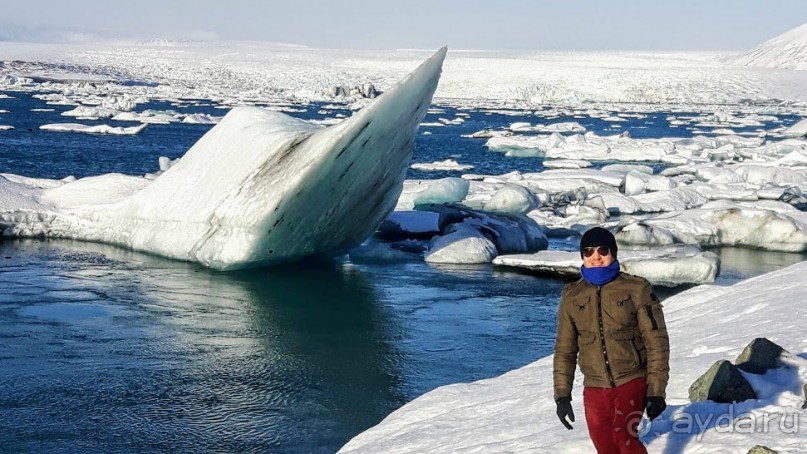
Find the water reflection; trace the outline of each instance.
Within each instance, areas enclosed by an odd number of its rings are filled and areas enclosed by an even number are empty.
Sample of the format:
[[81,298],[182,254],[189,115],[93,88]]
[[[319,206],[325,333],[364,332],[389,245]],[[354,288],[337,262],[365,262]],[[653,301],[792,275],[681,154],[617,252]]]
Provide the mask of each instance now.
[[807,253],[795,253],[767,251],[756,249],[728,247],[708,249],[720,256],[721,262],[720,273],[716,280],[717,285],[729,285],[744,279],[774,271],[807,260]]
[[48,451],[98,449],[117,451],[132,449],[210,451],[332,452],[357,433],[374,424],[405,401],[398,391],[398,355],[388,339],[394,338],[395,322],[379,303],[372,286],[361,272],[339,262],[244,273],[215,273],[195,266],[96,244],[65,242],[0,241],[0,253],[4,258],[0,274],[6,293],[0,304],[0,391],[0,445],[12,450]]

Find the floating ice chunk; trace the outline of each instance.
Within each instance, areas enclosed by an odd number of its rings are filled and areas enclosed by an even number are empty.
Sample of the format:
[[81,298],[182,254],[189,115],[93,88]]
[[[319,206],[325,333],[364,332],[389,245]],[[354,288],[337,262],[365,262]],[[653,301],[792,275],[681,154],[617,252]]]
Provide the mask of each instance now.
[[601,171],[596,169],[554,169],[538,173],[525,174],[523,178],[533,181],[537,180],[560,179],[568,179],[595,180],[614,187],[618,187],[622,185],[624,176],[618,173]]
[[134,121],[151,124],[168,124],[179,121],[179,115],[174,112],[164,112],[149,110],[142,112],[123,112],[115,115],[110,119],[118,121]]
[[424,211],[393,211],[381,224],[378,229],[379,234],[383,239],[394,240],[406,238],[430,238],[440,233],[440,217],[439,213]]
[[131,127],[114,127],[107,125],[98,125],[92,126],[73,123],[58,123],[56,124],[48,124],[40,126],[39,129],[43,130],[63,132],[77,132],[93,134],[124,135],[134,135],[140,133],[148,125],[144,124]]
[[723,201],[720,205],[713,205],[708,208],[669,213],[621,225],[615,235],[620,243],[649,246],[666,245],[671,238],[677,243],[705,246],[743,246],[775,251],[797,252],[807,250],[807,220],[801,212],[780,212],[764,208],[753,208],[749,205],[734,205]]
[[640,194],[632,197],[641,206],[639,211],[647,213],[679,211],[699,207],[708,202],[709,198],[705,196],[699,191],[689,186],[681,186],[667,191],[662,191]]
[[605,172],[611,172],[627,174],[627,173],[632,171],[641,173],[649,175],[653,175],[653,170],[651,167],[642,165],[620,164],[611,164],[611,165],[602,166],[601,170]]
[[99,119],[112,117],[118,113],[117,110],[105,107],[89,106],[85,106],[81,105],[71,110],[60,113],[63,116],[77,117],[85,119]]
[[[620,267],[623,272],[646,278],[651,284],[672,287],[685,284],[696,284],[713,283],[720,270],[720,260],[714,253],[703,251],[696,247],[680,246],[641,251],[619,250]],[[555,251],[541,251],[533,254],[501,255],[494,259],[493,264],[526,269],[548,274],[567,277],[578,277],[582,261],[579,252]]]
[[419,260],[419,256],[415,254],[395,249],[386,243],[380,242],[372,238],[370,238],[361,245],[355,248],[350,250],[349,255],[351,261],[357,263],[393,263],[414,260]]
[[217,124],[221,119],[221,117],[204,114],[188,114],[182,119],[182,123],[189,124]]
[[644,193],[648,191],[662,191],[671,189],[677,187],[677,183],[672,179],[657,175],[648,175],[648,174],[631,170],[625,175],[624,190],[625,195],[635,195]]
[[618,192],[605,192],[597,194],[601,199],[606,210],[612,215],[632,214],[642,212],[642,205],[633,198]]
[[584,160],[571,160],[565,159],[563,160],[546,160],[542,163],[544,167],[550,169],[578,169],[591,167],[592,163],[588,161]]
[[501,152],[507,152],[515,150],[522,151],[533,150],[533,156],[541,156],[543,152],[549,148],[550,136],[492,136],[484,145],[492,151]]
[[425,163],[416,163],[409,166],[414,169],[430,171],[459,171],[470,170],[475,167],[472,165],[467,165],[459,164],[455,159],[448,159],[446,160],[433,162],[429,164]]
[[509,214],[524,214],[538,206],[538,201],[535,195],[525,187],[513,184],[505,184],[494,193],[484,207],[486,211]]
[[496,246],[475,228],[463,223],[451,226],[448,233],[443,236],[435,237],[430,243],[428,251],[425,256],[425,261],[431,263],[460,264],[477,264],[490,263],[497,254]]
[[395,208],[397,211],[406,210],[410,210],[419,205],[423,205],[433,203],[445,203],[458,202],[464,199],[468,192],[469,188],[469,182],[463,179],[454,177],[434,180],[406,180],[403,186],[403,190],[399,198]]
[[509,131],[503,131],[505,130],[499,131],[486,129],[484,130],[475,132],[469,135],[462,135],[462,137],[475,138],[483,138],[502,137],[511,136],[513,132]]
[[551,133],[555,132],[564,133],[584,133],[586,130],[586,128],[576,122],[563,122],[547,125],[535,125],[534,130],[540,133]]
[[782,132],[781,135],[787,137],[802,137],[807,136],[807,118],[800,121],[789,127]]
[[527,132],[532,131],[532,127],[530,123],[528,122],[515,122],[517,123],[513,123],[507,128],[511,131],[516,132]]
[[0,125],[0,131],[4,131],[16,129],[12,126],[8,125]]

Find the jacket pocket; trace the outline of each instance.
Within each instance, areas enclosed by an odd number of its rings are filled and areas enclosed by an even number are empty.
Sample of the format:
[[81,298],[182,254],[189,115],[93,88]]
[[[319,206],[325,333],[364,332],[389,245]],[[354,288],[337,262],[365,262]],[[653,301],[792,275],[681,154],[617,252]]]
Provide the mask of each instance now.
[[595,371],[597,362],[597,355],[599,351],[599,346],[595,344],[597,337],[595,333],[591,332],[580,332],[578,336],[578,342],[579,354],[578,361],[580,369],[584,376],[591,377],[596,375]]
[[606,347],[608,352],[609,360],[612,366],[612,373],[615,378],[638,370],[641,366],[641,361],[640,354],[635,345],[634,340],[634,332],[631,330],[621,330],[608,333],[606,333]]

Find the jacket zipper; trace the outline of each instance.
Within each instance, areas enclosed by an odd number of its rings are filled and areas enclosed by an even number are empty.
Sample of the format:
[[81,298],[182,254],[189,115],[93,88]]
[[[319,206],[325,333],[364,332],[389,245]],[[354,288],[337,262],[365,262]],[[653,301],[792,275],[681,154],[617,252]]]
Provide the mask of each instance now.
[[604,330],[602,313],[601,286],[597,286],[597,313],[599,329],[599,336],[602,349],[602,354],[605,366],[606,372],[611,388],[615,388],[616,386],[613,378],[607,353],[604,335]]

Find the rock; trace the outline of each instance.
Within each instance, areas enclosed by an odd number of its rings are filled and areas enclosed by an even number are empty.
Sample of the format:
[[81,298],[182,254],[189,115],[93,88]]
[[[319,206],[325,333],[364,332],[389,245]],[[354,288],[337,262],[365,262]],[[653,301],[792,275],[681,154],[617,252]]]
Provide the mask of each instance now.
[[748,454],[778,454],[778,451],[772,449],[762,445],[757,445],[753,447],[748,451]]
[[739,402],[750,399],[756,399],[756,394],[748,382],[742,375],[738,367],[725,360],[721,360],[712,365],[712,367],[692,384],[689,389],[689,397],[692,402],[698,402],[708,400],[720,403],[726,403]]
[[805,397],[805,400],[802,406],[802,409],[807,409],[807,384],[805,384],[803,389],[803,393]]
[[750,343],[736,359],[735,363],[738,368],[746,372],[757,374],[762,374],[771,369],[781,367],[782,363],[779,359],[781,355],[785,350],[780,346],[765,338],[756,338]]

